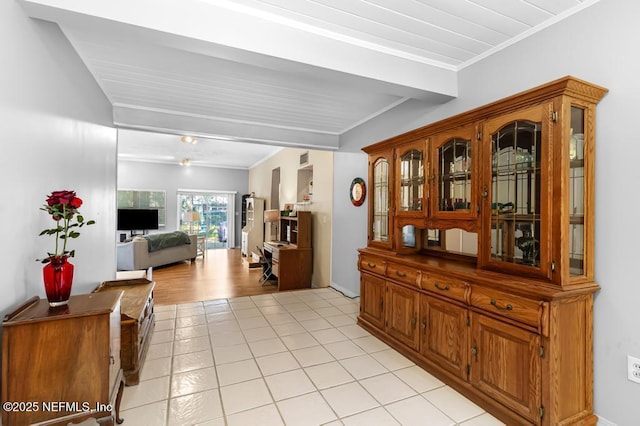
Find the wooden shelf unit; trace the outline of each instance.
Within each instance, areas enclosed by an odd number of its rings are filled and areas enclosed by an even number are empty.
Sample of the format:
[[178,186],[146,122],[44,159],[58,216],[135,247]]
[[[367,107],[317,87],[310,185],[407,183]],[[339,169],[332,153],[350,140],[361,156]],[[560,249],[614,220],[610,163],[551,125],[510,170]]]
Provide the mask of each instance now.
[[311,235],[311,227],[312,213],[307,211],[299,211],[296,216],[279,216],[279,232],[280,242],[264,242],[265,255],[271,258],[272,272],[278,279],[278,290],[286,290],[311,287],[313,263],[313,255]]
[[[361,293],[359,324],[507,424],[561,425],[596,425],[597,419],[593,412],[593,294],[599,290],[593,275],[594,149],[595,106],[608,90],[571,77],[567,77],[364,148],[369,157],[369,180],[372,190],[369,207],[368,247],[359,250]],[[448,252],[446,233],[462,230],[477,237],[477,255]]]
[[256,248],[256,246],[260,247],[264,240],[264,211],[265,201],[263,198],[253,197],[249,197],[245,199],[246,207],[246,224],[242,230],[241,252],[244,257],[251,257],[253,252]]

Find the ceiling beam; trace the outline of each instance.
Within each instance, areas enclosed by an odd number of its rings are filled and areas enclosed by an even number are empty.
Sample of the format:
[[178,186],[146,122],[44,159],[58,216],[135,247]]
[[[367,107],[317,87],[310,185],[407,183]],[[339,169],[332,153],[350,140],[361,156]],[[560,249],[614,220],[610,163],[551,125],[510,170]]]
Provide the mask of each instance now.
[[[365,42],[263,12],[226,0],[205,1],[201,0],[182,0],[178,2],[159,2],[155,0],[121,0],[99,1],[71,0],[21,0],[26,10],[33,17],[56,22],[60,25],[80,28],[90,25],[97,30],[120,30],[118,23],[134,26],[136,30],[147,29],[147,37],[154,38],[156,43],[179,48],[197,48],[202,52],[208,50],[210,55],[221,55],[226,59],[243,61],[250,54],[252,63],[270,68],[295,72],[318,72],[318,68],[337,75],[357,76],[376,83],[393,87],[404,95],[423,100],[456,97],[458,92],[456,71],[454,67],[396,50]],[[304,67],[312,65],[313,71]],[[194,45],[193,41],[205,42]]]

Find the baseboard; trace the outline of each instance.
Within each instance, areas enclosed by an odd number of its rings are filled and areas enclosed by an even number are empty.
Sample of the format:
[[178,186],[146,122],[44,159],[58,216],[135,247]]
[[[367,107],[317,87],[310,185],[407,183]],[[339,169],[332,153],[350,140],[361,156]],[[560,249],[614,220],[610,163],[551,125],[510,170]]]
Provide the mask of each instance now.
[[346,296],[352,298],[358,297],[361,295],[358,293],[356,293],[349,289],[343,287],[333,282],[332,281],[330,287],[342,293]]
[[616,426],[618,425],[614,423],[608,420],[607,420],[601,416],[596,414],[598,416],[598,420],[597,425],[600,426]]

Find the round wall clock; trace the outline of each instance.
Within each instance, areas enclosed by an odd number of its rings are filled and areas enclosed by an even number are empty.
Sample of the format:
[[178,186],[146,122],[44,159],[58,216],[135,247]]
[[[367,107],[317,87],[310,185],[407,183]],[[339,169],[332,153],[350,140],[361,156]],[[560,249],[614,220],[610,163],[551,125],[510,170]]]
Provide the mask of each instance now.
[[350,197],[351,201],[354,206],[361,206],[364,202],[366,195],[366,188],[364,180],[361,178],[354,178],[351,184],[350,191]]

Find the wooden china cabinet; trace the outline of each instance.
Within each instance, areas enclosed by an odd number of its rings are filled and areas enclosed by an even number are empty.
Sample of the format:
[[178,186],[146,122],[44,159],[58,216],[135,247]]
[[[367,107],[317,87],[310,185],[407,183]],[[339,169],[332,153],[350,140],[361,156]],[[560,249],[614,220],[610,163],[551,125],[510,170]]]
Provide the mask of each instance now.
[[566,77],[364,148],[369,157],[370,204],[367,247],[359,250],[359,268],[361,275],[361,302],[358,323],[506,423],[543,425],[596,424],[597,418],[593,413],[593,294],[600,289],[594,281],[594,142],[595,106],[608,90],[572,77]]

